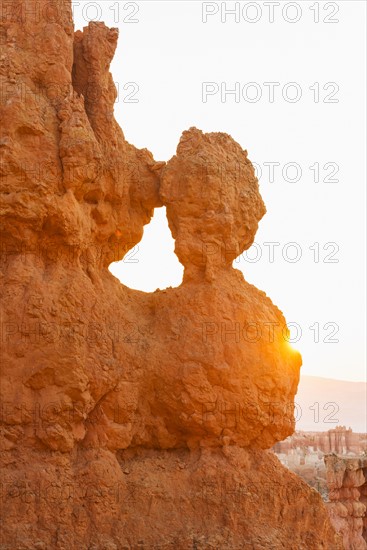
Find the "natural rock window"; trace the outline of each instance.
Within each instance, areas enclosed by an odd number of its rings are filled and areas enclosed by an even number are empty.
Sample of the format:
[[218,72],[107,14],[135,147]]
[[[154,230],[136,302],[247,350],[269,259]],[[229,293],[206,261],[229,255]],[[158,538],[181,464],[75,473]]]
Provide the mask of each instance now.
[[157,288],[162,290],[168,287],[177,287],[182,283],[183,268],[174,252],[174,244],[166,216],[166,207],[155,209],[153,217],[149,225],[145,226],[142,240],[129,251],[121,261],[112,263],[109,267],[111,273],[127,286],[133,289],[149,292],[154,292]]

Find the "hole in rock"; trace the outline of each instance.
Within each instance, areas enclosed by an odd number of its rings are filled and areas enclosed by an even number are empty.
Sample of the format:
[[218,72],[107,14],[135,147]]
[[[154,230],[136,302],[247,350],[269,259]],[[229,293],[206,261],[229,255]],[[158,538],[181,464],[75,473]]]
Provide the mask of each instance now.
[[176,287],[181,284],[183,275],[183,267],[179,262],[174,252],[174,244],[168,224],[166,216],[166,207],[155,209],[154,215],[150,223],[144,227],[144,232],[142,240],[135,247],[129,251],[121,261],[112,263],[109,267],[112,274],[119,279],[122,283],[130,288],[147,292],[152,292],[158,289],[164,289],[171,286]]

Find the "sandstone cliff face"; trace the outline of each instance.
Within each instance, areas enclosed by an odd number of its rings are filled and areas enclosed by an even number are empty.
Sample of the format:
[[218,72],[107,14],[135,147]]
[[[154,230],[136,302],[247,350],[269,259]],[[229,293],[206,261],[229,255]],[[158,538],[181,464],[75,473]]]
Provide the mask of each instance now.
[[[2,548],[36,549],[237,548],[306,550],[339,547],[320,497],[265,450],[294,431],[292,404],[299,377],[300,357],[284,340],[285,319],[265,294],[244,281],[242,274],[230,267],[233,259],[251,244],[265,210],[247,153],[226,134],[203,134],[194,128],[183,134],[175,157],[167,164],[154,161],[152,155],[127,143],[112,114],[116,92],[108,68],[116,47],[117,31],[96,22],[73,34],[70,5],[63,0],[52,2],[55,17],[51,19],[47,0],[38,1],[39,16],[28,10],[22,16],[23,1],[11,2],[1,21],[0,109],[1,251],[1,462]],[[155,209],[165,203],[177,254],[186,269],[182,286],[149,294],[125,288],[107,269],[111,262],[122,258],[139,240]]]
[[367,503],[367,459],[355,457],[342,457],[335,454],[332,454],[325,457],[326,470],[329,493],[329,501],[328,508],[332,523],[336,531],[342,535],[344,548],[347,550],[362,550],[367,549],[367,519],[366,515]]

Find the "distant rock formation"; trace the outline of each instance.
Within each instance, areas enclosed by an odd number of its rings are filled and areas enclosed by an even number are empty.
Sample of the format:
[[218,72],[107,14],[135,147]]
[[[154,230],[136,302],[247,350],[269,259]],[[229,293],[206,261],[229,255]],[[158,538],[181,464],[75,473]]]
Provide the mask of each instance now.
[[[35,4],[12,0],[2,13],[0,70],[1,290],[1,498],[2,506],[1,543],[3,548],[57,550],[198,549],[335,550],[340,547],[319,494],[285,468],[268,449],[294,431],[293,402],[298,383],[301,358],[284,339],[285,318],[265,294],[246,282],[231,265],[233,259],[251,244],[265,209],[247,153],[227,134],[205,134],[193,128],[183,134],[176,154],[168,163],[156,162],[147,150],[139,150],[127,143],[112,114],[116,91],[108,69],[117,44],[117,31],[93,22],[82,32],[73,32],[71,2],[40,0]],[[126,288],[107,271],[110,262],[120,260],[139,240],[156,207],[164,205],[185,275],[181,287],[148,294]]]
[[297,431],[292,435],[283,441],[277,443],[274,447],[274,453],[279,454],[292,455],[297,453],[306,455],[320,452],[323,454],[333,453],[342,454],[351,454],[360,455],[367,451],[367,434],[354,433],[352,429],[344,426],[338,426],[337,428],[331,429],[325,432],[309,432]]
[[324,458],[328,453],[336,453],[343,454],[344,457],[363,456],[367,454],[367,435],[355,433],[350,429],[341,426],[326,432],[307,432],[297,431],[286,439],[274,445],[273,450],[281,462],[285,466],[298,475],[312,487],[316,489],[322,496],[325,501],[328,500],[328,491],[326,469]]
[[339,456],[334,453],[325,457],[327,480],[329,492],[329,501],[328,508],[332,523],[336,531],[342,535],[344,548],[346,550],[362,550],[367,549],[367,518],[366,514],[367,504],[367,456],[358,458]]

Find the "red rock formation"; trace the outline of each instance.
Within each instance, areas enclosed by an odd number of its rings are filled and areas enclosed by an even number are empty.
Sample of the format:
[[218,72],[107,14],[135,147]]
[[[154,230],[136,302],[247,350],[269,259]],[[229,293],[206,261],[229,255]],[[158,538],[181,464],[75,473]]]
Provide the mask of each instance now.
[[344,426],[339,426],[326,432],[313,432],[297,431],[292,435],[283,441],[277,443],[274,447],[274,451],[278,454],[288,454],[294,450],[303,449],[310,453],[319,451],[324,454],[332,453],[343,454],[351,454],[360,455],[367,451],[367,438],[366,434],[354,433],[350,428],[348,429]]
[[325,455],[331,452],[343,454],[344,457],[362,456],[367,453],[367,445],[366,434],[353,433],[351,429],[347,430],[344,426],[340,426],[327,432],[307,432],[297,431],[292,435],[283,441],[276,443],[273,448],[274,453],[285,466],[298,475],[312,487],[314,487],[322,496],[323,500],[328,501],[328,492],[326,476],[326,468],[324,460]]
[[330,501],[328,508],[332,523],[336,531],[342,535],[345,550],[363,550],[367,548],[367,519],[366,515],[367,503],[367,458],[356,458],[339,456],[334,453],[325,457],[326,470]]
[[[128,145],[112,114],[116,92],[109,71],[118,33],[97,22],[73,35],[70,5],[63,0],[37,2],[38,15],[19,0],[10,2],[1,19],[1,133],[0,137],[1,215],[1,458],[2,548],[45,549],[228,548],[311,550],[338,548],[338,543],[319,495],[281,465],[273,454],[265,450],[294,430],[293,412],[287,404],[293,401],[299,377],[300,356],[283,341],[284,317],[265,294],[244,281],[242,274],[230,267],[232,259],[252,243],[259,220],[265,212],[252,166],[242,148],[225,134],[203,134],[194,128],[183,135],[175,157],[166,165],[155,162],[150,152]],[[149,294],[127,289],[106,269],[139,241],[155,207],[165,204],[178,256],[186,268],[181,287]],[[214,166],[225,164],[225,177]]]

